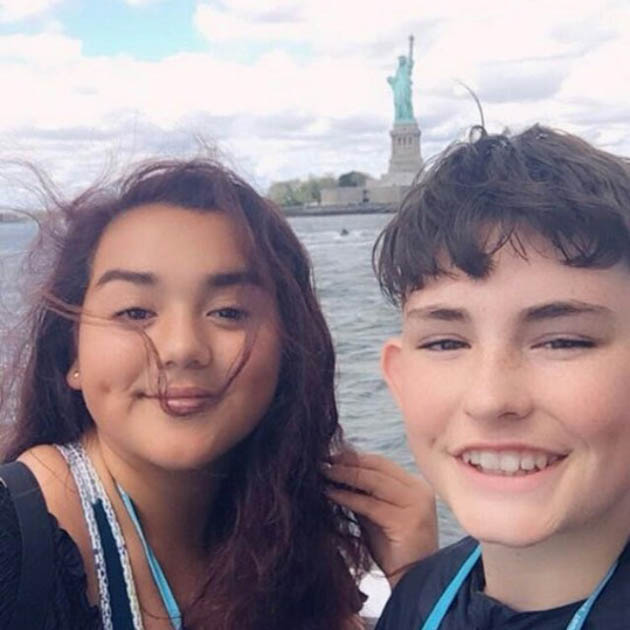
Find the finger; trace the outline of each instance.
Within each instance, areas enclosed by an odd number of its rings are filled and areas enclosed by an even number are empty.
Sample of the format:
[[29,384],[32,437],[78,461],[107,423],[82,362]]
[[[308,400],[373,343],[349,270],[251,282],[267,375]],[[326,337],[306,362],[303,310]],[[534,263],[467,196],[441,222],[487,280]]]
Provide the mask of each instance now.
[[374,523],[382,527],[386,527],[390,525],[390,521],[395,517],[395,513],[390,505],[385,502],[368,495],[336,488],[328,488],[325,493],[337,503],[358,514],[367,518]]
[[404,505],[417,500],[415,495],[418,491],[418,486],[405,485],[396,479],[377,471],[337,465],[333,465],[325,471],[326,477],[336,483],[342,484],[358,491],[374,496],[391,504],[398,505]]
[[392,460],[379,454],[346,450],[331,457],[332,464],[338,464],[350,467],[356,467],[368,470],[376,471],[391,477],[403,483],[407,484],[416,477],[403,468]]

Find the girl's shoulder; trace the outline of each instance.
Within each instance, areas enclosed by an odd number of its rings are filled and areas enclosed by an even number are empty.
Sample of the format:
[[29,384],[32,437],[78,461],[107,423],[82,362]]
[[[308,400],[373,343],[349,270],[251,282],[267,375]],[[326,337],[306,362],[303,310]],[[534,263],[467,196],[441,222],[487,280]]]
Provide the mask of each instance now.
[[91,602],[98,602],[98,588],[96,583],[94,561],[89,533],[85,520],[78,491],[71,472],[64,458],[54,445],[39,445],[28,449],[17,459],[27,465],[36,478],[38,482],[46,503],[48,511],[54,517],[59,526],[66,532],[79,549],[88,578],[88,595]]
[[[60,527],[54,515],[48,512],[46,516],[51,531],[53,543],[53,583],[51,587],[50,603],[44,628],[74,629],[96,629],[101,627],[98,608],[90,604],[87,595],[85,570],[79,549],[68,533]],[[17,515],[12,497],[5,485],[0,484],[0,628],[8,628],[11,621],[20,583],[22,564],[22,545],[21,534]]]

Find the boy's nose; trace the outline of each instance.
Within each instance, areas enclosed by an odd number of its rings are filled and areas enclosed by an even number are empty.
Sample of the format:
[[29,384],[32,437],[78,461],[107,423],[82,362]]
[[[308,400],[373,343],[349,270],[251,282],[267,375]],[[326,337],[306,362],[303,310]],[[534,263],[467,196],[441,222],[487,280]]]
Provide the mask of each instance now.
[[499,419],[518,419],[526,417],[532,412],[532,401],[527,380],[527,372],[524,360],[517,354],[511,354],[500,352],[490,352],[483,356],[473,367],[464,402],[464,412],[471,418],[484,421],[491,421]]
[[212,353],[206,325],[194,316],[186,314],[178,314],[165,319],[159,335],[159,339],[154,339],[161,362],[165,367],[194,368],[200,368],[208,366],[212,359]]

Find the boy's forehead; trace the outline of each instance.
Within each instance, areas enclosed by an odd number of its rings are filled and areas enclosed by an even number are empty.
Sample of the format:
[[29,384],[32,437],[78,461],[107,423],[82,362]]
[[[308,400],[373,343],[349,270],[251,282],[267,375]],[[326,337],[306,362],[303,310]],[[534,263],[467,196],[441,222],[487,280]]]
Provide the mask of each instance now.
[[404,315],[430,304],[438,305],[444,301],[457,303],[464,309],[468,303],[485,304],[495,307],[510,298],[512,304],[542,302],[558,299],[567,300],[574,299],[600,301],[609,299],[613,293],[621,291],[630,295],[630,267],[624,261],[607,268],[579,267],[567,265],[556,248],[540,237],[519,240],[523,248],[517,248],[508,242],[493,254],[491,267],[484,277],[474,278],[450,262],[442,265],[443,273],[424,279],[422,288],[412,289],[406,293],[403,308]]

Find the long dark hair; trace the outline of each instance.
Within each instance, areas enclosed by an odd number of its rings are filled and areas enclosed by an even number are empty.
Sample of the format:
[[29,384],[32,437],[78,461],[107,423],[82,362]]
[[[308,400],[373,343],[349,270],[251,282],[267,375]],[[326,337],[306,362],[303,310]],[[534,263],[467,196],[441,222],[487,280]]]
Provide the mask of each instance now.
[[489,134],[481,127],[473,128],[468,140],[449,147],[425,168],[403,202],[400,210],[380,236],[374,248],[374,267],[383,291],[395,305],[403,303],[410,292],[422,288],[428,280],[448,273],[452,265],[474,278],[482,278],[492,271],[493,255],[508,242],[518,254],[527,256],[518,231],[532,231],[553,245],[561,262],[576,267],[606,268],[620,261],[630,262],[630,160],[601,151],[574,135],[535,125],[518,134]]
[[[38,269],[48,269],[34,294],[26,320],[28,327],[27,342],[4,380],[7,386],[2,409],[4,415],[15,412],[15,419],[4,424],[11,430],[4,448],[4,459],[10,460],[37,444],[65,443],[79,438],[93,423],[80,393],[68,388],[65,377],[74,358],[74,329],[89,280],[91,260],[104,229],[120,214],[147,203],[166,203],[200,211],[221,211],[230,215],[245,236],[252,259],[271,281],[282,325],[282,359],[278,384],[273,401],[257,428],[237,447],[232,469],[220,488],[208,522],[208,540],[213,552],[205,588],[190,610],[184,611],[184,620],[189,627],[249,630],[290,628],[332,630],[342,627],[361,605],[355,579],[367,565],[364,546],[347,514],[324,497],[325,482],[321,469],[332,451],[342,445],[334,394],[335,361],[331,338],[312,287],[312,272],[308,256],[281,213],[232,172],[206,158],[183,161],[175,160],[147,162],[113,184],[94,186],[68,203],[49,193],[50,207],[41,223],[38,242],[29,255]],[[50,255],[44,266],[41,262],[42,251]]]

